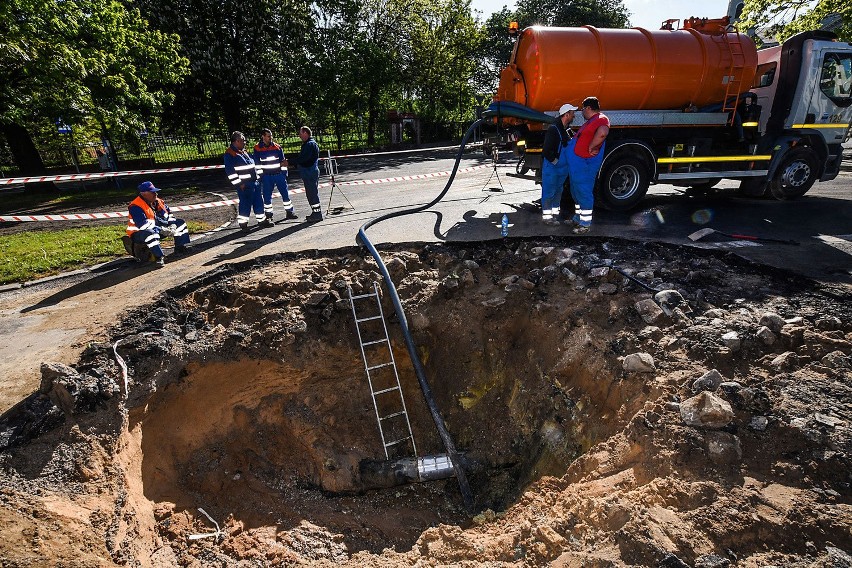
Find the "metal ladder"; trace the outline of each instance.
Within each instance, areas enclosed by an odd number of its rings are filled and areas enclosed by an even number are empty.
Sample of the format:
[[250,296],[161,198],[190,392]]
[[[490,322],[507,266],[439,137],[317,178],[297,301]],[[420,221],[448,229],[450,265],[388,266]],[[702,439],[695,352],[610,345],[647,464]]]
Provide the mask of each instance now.
[[[347,285],[351,308],[356,327],[362,358],[365,368],[386,459],[390,459],[388,449],[410,441],[413,456],[418,455],[397,371],[381,303],[378,284],[373,281],[373,293],[353,295],[351,286]],[[365,347],[384,343],[387,347],[388,360],[381,362],[369,362]],[[378,314],[360,318],[356,309],[356,301],[374,298]],[[381,334],[365,342],[362,326],[372,321],[381,321]],[[393,381],[387,381],[376,390],[374,374],[382,369],[389,369],[393,372]],[[396,428],[396,439],[388,441],[389,420],[400,417],[404,419],[405,428]],[[398,392],[398,405],[390,395]],[[379,396],[385,404],[379,405]],[[384,416],[381,412],[388,412]]]
[[[722,108],[722,112],[728,112],[735,111],[739,101],[739,95],[743,81],[743,77],[745,62],[745,55],[743,51],[739,32],[736,33],[737,37],[737,41],[731,41],[727,32],[723,34],[723,39],[731,58],[731,62],[728,72],[726,90]],[[733,97],[733,101],[729,100]]]

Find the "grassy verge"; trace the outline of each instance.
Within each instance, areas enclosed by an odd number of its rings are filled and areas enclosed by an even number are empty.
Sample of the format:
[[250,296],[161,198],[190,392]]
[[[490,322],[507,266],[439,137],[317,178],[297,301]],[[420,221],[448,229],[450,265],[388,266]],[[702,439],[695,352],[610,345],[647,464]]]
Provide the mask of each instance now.
[[[121,225],[104,225],[76,228],[57,231],[32,231],[4,236],[0,241],[0,284],[22,282],[94,265],[120,257],[127,256],[120,238],[125,234],[126,223]],[[191,233],[198,233],[210,229],[206,224],[196,222],[187,222]],[[170,245],[171,238],[163,241],[164,245]]]

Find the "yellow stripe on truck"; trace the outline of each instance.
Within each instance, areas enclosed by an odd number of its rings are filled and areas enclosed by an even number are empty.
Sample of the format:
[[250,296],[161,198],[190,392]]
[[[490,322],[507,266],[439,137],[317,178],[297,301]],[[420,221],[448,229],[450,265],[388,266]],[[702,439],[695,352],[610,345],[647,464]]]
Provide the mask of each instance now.
[[813,128],[845,128],[849,127],[849,123],[844,124],[842,123],[812,123],[808,124],[793,124],[792,128],[796,129]]
[[657,158],[657,162],[661,164],[690,163],[725,162],[762,161],[771,160],[772,155],[742,155],[740,156],[716,156],[694,157]]

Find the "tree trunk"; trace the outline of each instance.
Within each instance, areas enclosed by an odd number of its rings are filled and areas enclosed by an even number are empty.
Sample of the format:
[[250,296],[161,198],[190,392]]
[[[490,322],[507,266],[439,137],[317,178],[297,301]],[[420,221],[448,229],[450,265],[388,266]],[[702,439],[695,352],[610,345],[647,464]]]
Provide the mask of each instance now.
[[367,144],[371,147],[375,145],[375,132],[377,116],[378,86],[374,83],[369,86],[368,101],[368,114],[367,137]]
[[31,175],[45,173],[45,167],[40,155],[37,150],[31,136],[26,128],[16,123],[4,124],[0,127],[7,141],[16,164],[19,170],[22,175]]
[[[46,173],[46,168],[30,134],[26,128],[16,123],[0,125],[0,129],[5,137],[15,162],[22,176],[32,176]],[[53,191],[57,189],[53,182],[38,182],[25,185],[25,190],[30,191]]]
[[229,136],[233,132],[241,129],[241,105],[239,99],[232,97],[223,99],[223,105],[222,103],[223,112]]

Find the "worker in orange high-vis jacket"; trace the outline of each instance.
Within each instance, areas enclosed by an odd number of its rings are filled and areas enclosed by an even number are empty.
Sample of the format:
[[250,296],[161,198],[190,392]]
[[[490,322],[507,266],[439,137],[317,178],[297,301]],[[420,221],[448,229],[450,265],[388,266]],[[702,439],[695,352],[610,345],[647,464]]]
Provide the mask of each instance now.
[[188,229],[184,220],[175,217],[164,201],[157,196],[158,189],[151,181],[145,181],[138,186],[139,195],[129,205],[129,217],[124,244],[129,253],[141,261],[154,263],[158,266],[164,265],[164,253],[162,249],[160,240],[162,236],[170,235],[174,237],[175,245],[175,253],[187,253],[190,248],[189,244],[190,240]]

